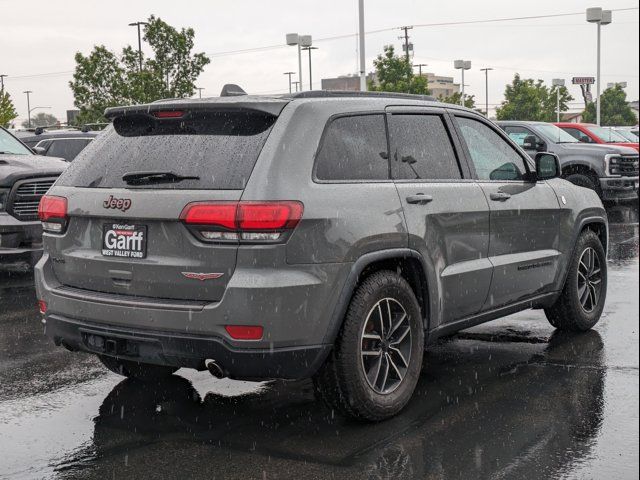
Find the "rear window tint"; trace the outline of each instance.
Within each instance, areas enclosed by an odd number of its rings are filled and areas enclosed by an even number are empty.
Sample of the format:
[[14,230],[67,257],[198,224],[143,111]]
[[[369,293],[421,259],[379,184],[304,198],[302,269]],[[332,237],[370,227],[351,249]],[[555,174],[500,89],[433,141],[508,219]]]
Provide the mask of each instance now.
[[[160,120],[144,115],[135,115],[120,117],[79,154],[57,183],[64,186],[103,188],[192,189],[243,189],[276,119],[269,115],[246,112],[196,112],[188,114],[184,119],[167,119]],[[143,171],[171,172],[181,176],[196,176],[200,178],[173,182],[166,182],[132,186],[122,180],[123,174]]]
[[320,180],[335,181],[368,180],[389,180],[389,166],[387,158],[387,142],[384,115],[375,114],[373,115],[359,115],[337,118],[332,121],[326,130],[316,163],[316,178]]

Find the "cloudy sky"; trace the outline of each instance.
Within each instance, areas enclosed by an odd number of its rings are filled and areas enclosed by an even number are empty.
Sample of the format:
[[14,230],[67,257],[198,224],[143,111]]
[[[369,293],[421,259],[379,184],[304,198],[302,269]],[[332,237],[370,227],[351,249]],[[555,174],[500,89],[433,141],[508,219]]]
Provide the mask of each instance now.
[[[0,0],[0,74],[7,74],[5,86],[13,98],[22,120],[27,114],[25,90],[33,90],[31,106],[52,107],[47,111],[64,120],[66,109],[73,108],[73,99],[68,84],[74,68],[74,52],[87,53],[98,43],[118,52],[125,44],[137,44],[136,31],[128,23],[156,15],[176,27],[192,26],[196,33],[196,51],[206,52],[212,60],[198,81],[205,94],[217,95],[224,83],[238,83],[251,93],[279,93],[289,89],[284,71],[297,70],[297,56],[294,48],[284,46],[285,34],[291,32],[311,34],[319,50],[314,51],[314,87],[319,88],[321,78],[357,72],[357,0],[192,0],[177,2],[173,0],[43,1]],[[598,0],[539,0],[532,2],[505,0],[421,0],[366,0],[366,59],[371,70],[373,60],[387,43],[400,48],[400,25],[417,25],[410,33],[415,47],[414,63],[426,63],[428,71],[458,77],[452,61],[459,58],[473,61],[473,68],[466,76],[467,92],[476,95],[477,103],[484,104],[484,75],[479,69],[491,66],[489,104],[497,104],[502,100],[504,87],[516,73],[550,82],[552,78],[570,78],[577,75],[595,75],[596,53],[596,27],[585,21],[584,8],[598,5]],[[638,0],[603,0],[599,5],[608,9],[634,9],[614,12],[614,23],[603,28],[603,83],[626,81],[628,98],[638,100],[639,82]],[[578,13],[578,15],[461,25],[432,25],[444,23]],[[580,107],[580,90],[571,86],[576,109]]]

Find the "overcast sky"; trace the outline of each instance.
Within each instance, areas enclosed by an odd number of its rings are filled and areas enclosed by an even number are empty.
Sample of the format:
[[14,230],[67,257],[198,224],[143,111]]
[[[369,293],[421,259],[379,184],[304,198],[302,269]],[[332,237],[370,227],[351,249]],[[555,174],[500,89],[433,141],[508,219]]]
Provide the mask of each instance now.
[[[31,106],[50,106],[49,112],[64,120],[66,110],[73,108],[73,98],[68,85],[74,66],[74,52],[89,53],[94,44],[103,44],[118,53],[125,44],[137,44],[136,30],[126,25],[154,14],[176,27],[194,27],[196,34],[194,51],[207,53],[212,60],[196,84],[205,88],[204,94],[218,95],[224,83],[238,83],[250,93],[275,93],[288,91],[288,84],[283,72],[297,69],[296,48],[284,46],[285,33],[296,32],[313,35],[319,50],[313,51],[314,88],[320,88],[320,78],[358,72],[356,36],[319,41],[326,37],[354,34],[357,30],[357,0],[192,0],[178,2],[174,0],[44,1],[0,0],[0,74],[6,74],[5,87],[12,96],[21,119],[27,115],[25,90],[33,90]],[[596,26],[586,23],[584,13],[573,16],[456,26],[418,26],[410,32],[415,51],[414,63],[427,63],[426,70],[459,78],[459,72],[453,69],[454,59],[472,60],[474,68],[466,75],[467,93],[476,95],[477,103],[484,105],[484,75],[479,68],[491,67],[489,98],[490,105],[502,101],[505,84],[511,81],[514,73],[550,82],[552,78],[568,78],[578,75],[595,76],[596,60]],[[598,0],[537,0],[533,2],[506,0],[463,1],[459,0],[365,0],[366,30],[373,31],[401,26],[580,12],[598,4]],[[639,61],[638,9],[614,13],[613,24],[603,28],[603,83],[626,81],[629,100],[639,98]],[[373,69],[372,61],[387,43],[400,48],[399,29],[366,35],[366,56],[369,69]],[[638,0],[603,0],[600,6],[610,9],[638,7]],[[279,45],[283,47],[248,53],[224,53],[238,50]],[[578,109],[582,98],[578,88],[570,87]]]

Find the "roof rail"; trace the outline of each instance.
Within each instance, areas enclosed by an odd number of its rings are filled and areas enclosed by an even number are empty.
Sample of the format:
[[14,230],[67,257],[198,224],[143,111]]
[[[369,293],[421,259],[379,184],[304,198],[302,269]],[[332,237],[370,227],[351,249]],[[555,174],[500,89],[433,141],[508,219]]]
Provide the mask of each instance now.
[[293,93],[289,95],[283,95],[284,98],[300,99],[309,98],[324,98],[347,97],[385,98],[391,98],[406,99],[428,101],[440,101],[431,95],[422,95],[405,93],[389,92],[353,91],[331,90],[315,90],[313,91],[309,91]]

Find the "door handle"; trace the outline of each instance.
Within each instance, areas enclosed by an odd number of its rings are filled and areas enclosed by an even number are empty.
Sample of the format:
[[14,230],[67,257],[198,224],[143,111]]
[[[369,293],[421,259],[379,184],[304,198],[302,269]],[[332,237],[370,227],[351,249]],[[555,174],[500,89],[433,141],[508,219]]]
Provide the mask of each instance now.
[[511,198],[511,195],[507,193],[502,192],[499,192],[495,193],[491,193],[490,195],[490,199],[494,201],[505,201]]
[[412,204],[426,204],[432,201],[433,199],[432,195],[427,195],[422,193],[418,193],[418,194],[407,196],[406,199],[407,203]]

